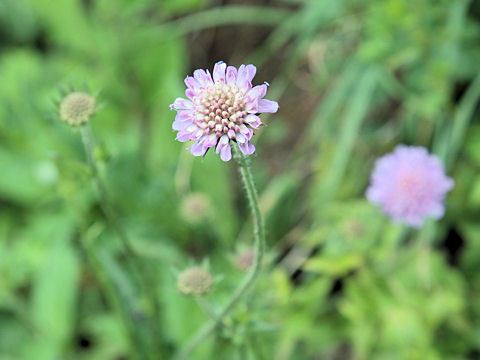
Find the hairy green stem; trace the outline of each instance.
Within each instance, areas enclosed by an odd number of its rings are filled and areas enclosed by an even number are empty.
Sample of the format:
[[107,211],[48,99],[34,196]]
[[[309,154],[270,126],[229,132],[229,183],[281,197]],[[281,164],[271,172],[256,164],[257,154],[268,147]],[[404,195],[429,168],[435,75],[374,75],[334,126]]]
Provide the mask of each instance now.
[[234,156],[237,161],[242,180],[247,196],[252,213],[254,224],[254,236],[255,258],[252,268],[243,281],[234,292],[228,302],[215,318],[206,323],[179,352],[175,357],[176,360],[180,360],[187,359],[193,350],[207,339],[222,323],[224,319],[243,297],[252,286],[260,274],[265,245],[265,234],[264,223],[259,204],[258,196],[250,169],[247,157],[240,151],[237,144],[233,142]]
[[196,301],[199,306],[211,319],[216,320],[217,320],[217,316],[216,314],[207,302],[202,296],[197,296],[196,299]]
[[125,252],[127,260],[131,263],[131,267],[136,273],[136,278],[139,283],[139,287],[143,289],[149,297],[154,316],[154,327],[159,334],[158,325],[160,318],[155,289],[155,282],[142,262],[138,257],[134,249],[128,236],[117,220],[115,213],[109,202],[107,191],[102,180],[95,160],[93,151],[94,147],[91,134],[90,128],[87,124],[81,127],[82,138],[88,162],[93,173],[93,178],[96,189],[98,193],[101,208],[109,225],[117,235]]

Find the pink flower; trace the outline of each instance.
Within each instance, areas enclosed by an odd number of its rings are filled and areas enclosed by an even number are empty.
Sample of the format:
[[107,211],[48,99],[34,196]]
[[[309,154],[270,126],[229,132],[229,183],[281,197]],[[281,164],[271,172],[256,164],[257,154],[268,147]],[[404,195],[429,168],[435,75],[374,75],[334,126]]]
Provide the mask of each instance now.
[[371,183],[366,192],[367,199],[371,202],[379,205],[394,221],[405,223],[416,228],[421,227],[425,219],[429,217],[436,219],[443,217],[445,209],[443,203],[445,196],[454,187],[454,181],[446,176],[444,166],[436,155],[430,155],[426,149],[422,147],[400,145],[395,148],[393,152],[377,159],[371,178]]
[[215,64],[212,77],[208,70],[199,69],[194,71],[193,77],[188,76],[185,80],[187,88],[185,93],[187,98],[177,98],[170,107],[178,112],[171,128],[178,131],[176,139],[182,142],[192,140],[196,142],[189,148],[194,156],[203,156],[209,148],[216,147],[216,151],[223,161],[228,161],[232,158],[230,140],[236,141],[242,152],[247,155],[254,153],[255,147],[250,141],[253,135],[253,129],[257,129],[263,124],[257,114],[262,113],[275,113],[278,109],[278,102],[263,99],[267,91],[267,84],[252,86],[252,80],[256,73],[256,67],[252,65],[241,65],[238,69],[223,62],[219,62]]

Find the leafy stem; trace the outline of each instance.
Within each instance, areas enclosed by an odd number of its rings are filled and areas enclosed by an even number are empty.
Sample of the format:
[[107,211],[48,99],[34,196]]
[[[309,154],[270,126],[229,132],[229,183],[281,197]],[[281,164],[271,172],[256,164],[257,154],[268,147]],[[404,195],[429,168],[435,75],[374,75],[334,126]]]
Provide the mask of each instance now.
[[127,234],[118,221],[115,213],[110,203],[106,189],[99,172],[94,155],[94,146],[89,125],[86,124],[81,127],[82,138],[88,162],[93,173],[93,179],[99,198],[100,206],[109,225],[116,234],[120,241],[126,256],[126,258],[135,273],[140,288],[143,288],[149,299],[154,316],[154,327],[158,335],[158,327],[158,323],[160,318],[155,289],[156,289],[154,278],[150,274],[145,265],[138,256]]
[[178,360],[187,359],[193,350],[207,339],[222,323],[224,319],[244,296],[253,285],[257,279],[261,271],[261,266],[264,253],[265,243],[265,231],[263,217],[260,210],[258,195],[255,186],[247,157],[241,152],[236,143],[233,142],[234,156],[238,164],[241,177],[245,189],[252,214],[254,223],[254,236],[255,258],[251,269],[243,281],[237,288],[232,295],[230,299],[216,317],[205,324],[178,353],[175,358]]

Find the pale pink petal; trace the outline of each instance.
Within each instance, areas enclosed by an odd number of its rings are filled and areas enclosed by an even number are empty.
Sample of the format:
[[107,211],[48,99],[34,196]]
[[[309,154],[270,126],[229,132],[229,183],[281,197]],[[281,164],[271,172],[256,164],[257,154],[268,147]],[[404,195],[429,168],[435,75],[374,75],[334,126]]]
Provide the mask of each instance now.
[[253,135],[253,130],[249,128],[244,124],[243,124],[239,126],[240,130],[240,133],[245,136],[247,140],[250,140]]
[[175,120],[183,121],[184,120],[189,119],[193,119],[194,115],[194,112],[191,110],[178,110],[176,116],[175,115]]
[[181,141],[179,142],[184,142],[189,140],[193,140],[197,139],[196,133],[198,129],[195,125],[190,126],[190,127],[180,130],[177,134],[176,140]]
[[277,102],[269,100],[264,99],[260,99],[258,103],[258,112],[261,113],[273,113],[277,112],[279,107]]
[[189,134],[181,131],[177,133],[175,140],[176,140],[180,142],[185,142],[189,140]]
[[266,94],[267,90],[267,86],[263,84],[264,85],[259,85],[254,87],[250,90],[247,92],[246,96],[248,100],[253,100],[257,99],[259,100],[263,98]]
[[228,142],[222,149],[220,155],[222,161],[226,162],[230,160],[231,160],[232,157],[230,144]]
[[227,83],[231,84],[235,84],[237,80],[237,70],[236,68],[232,66],[228,66],[226,72],[226,79]]
[[246,66],[242,64],[239,68],[238,70],[237,81],[236,83],[239,88],[248,91],[252,86],[249,74],[249,70]]
[[194,90],[200,89],[201,85],[200,84],[194,77],[188,76],[187,76],[184,81],[187,87],[188,88]]
[[229,161],[231,158],[231,148],[229,143],[229,139],[227,135],[223,135],[220,139],[217,145],[216,149],[216,153],[219,154],[220,152],[220,156],[222,160],[223,161]]
[[214,67],[213,74],[213,78],[216,83],[225,83],[226,79],[226,72],[227,64],[223,62],[217,62]]
[[204,142],[204,138],[203,137],[201,138],[191,146],[191,153],[195,156],[203,156],[207,150],[209,148],[205,146]]
[[193,123],[188,119],[184,120],[175,120],[172,124],[172,129],[178,131],[183,130],[193,125]]
[[257,129],[262,125],[261,119],[258,116],[251,114],[247,116],[246,116],[244,120],[245,122],[249,124],[252,128]]
[[236,139],[238,144],[243,144],[247,142],[247,140],[245,136],[241,133],[237,133],[236,135]]
[[247,75],[247,79],[251,82],[255,76],[256,74],[256,67],[254,65],[250,64],[246,66]]
[[180,97],[176,99],[173,104],[173,108],[176,110],[189,110],[193,109],[194,105],[191,101],[183,98],[181,98]]
[[246,143],[238,143],[239,147],[244,154],[246,155],[250,155],[254,153],[255,151],[255,146],[248,141],[244,142]]
[[201,87],[205,87],[214,83],[211,76],[208,70],[206,71],[202,69],[199,69],[194,71],[194,77],[199,83]]
[[255,114],[260,112],[259,109],[259,102],[258,100],[254,100],[246,103],[245,107],[245,111],[246,111],[250,114]]
[[216,134],[214,133],[211,134],[206,137],[206,138],[204,143],[207,148],[212,147],[216,145],[218,140]]

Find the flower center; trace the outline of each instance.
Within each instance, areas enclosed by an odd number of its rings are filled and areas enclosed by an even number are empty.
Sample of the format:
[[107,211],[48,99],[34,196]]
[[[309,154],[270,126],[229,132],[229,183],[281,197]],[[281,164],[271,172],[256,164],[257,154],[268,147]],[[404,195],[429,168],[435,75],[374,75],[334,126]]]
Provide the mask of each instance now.
[[403,196],[410,198],[414,198],[419,199],[423,196],[425,187],[424,185],[424,181],[415,174],[409,174],[405,175],[399,179],[399,188]]
[[196,112],[196,125],[204,130],[205,135],[215,133],[219,137],[226,133],[230,138],[234,138],[236,133],[240,132],[240,127],[244,122],[244,117],[248,114],[245,110],[246,103],[245,92],[239,89],[233,84],[216,83],[205,89],[194,99]]
[[80,125],[87,122],[94,113],[95,111],[95,98],[88,94],[79,92],[73,92],[67,96],[63,99],[60,105],[60,116],[61,120],[66,122],[71,125]]

